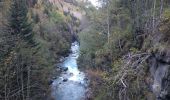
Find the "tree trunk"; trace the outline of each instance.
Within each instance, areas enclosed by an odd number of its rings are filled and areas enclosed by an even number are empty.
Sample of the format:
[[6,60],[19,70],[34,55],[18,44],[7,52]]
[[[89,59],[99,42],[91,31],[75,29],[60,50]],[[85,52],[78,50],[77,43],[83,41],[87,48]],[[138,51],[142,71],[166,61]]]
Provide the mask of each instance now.
[[160,8],[160,19],[162,17],[163,9],[163,1],[165,0],[160,0],[160,5],[161,3]]
[[152,28],[153,32],[152,30],[153,34],[155,31],[155,14],[156,4],[156,0],[154,0],[153,11],[153,17],[152,21],[153,25],[152,24],[153,30]]
[[109,8],[109,1],[107,1],[107,25],[108,37],[108,45],[110,42],[110,18],[109,15],[110,17]]
[[27,69],[28,76],[27,77],[27,99],[25,100],[29,100],[30,98],[30,66],[28,66]]
[[[24,90],[24,86],[23,73],[23,66],[24,68],[23,63],[22,61],[21,72],[20,78],[21,80],[21,84],[22,96],[22,100],[25,100]],[[23,60],[22,58],[21,61]]]

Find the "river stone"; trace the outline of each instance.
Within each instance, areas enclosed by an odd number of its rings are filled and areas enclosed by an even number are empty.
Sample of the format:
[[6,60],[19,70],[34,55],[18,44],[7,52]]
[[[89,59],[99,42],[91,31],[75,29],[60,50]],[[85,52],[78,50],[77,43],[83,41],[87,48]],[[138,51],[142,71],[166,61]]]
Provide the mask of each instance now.
[[57,77],[52,77],[53,80],[57,79],[55,78]]
[[60,68],[56,68],[56,71],[59,72],[60,70]]
[[84,78],[84,81],[88,81],[88,78]]
[[71,73],[68,75],[72,76],[75,74]]
[[64,57],[62,57],[62,59],[61,57],[59,61],[62,62],[64,61]]
[[69,69],[66,67],[61,67],[61,71],[65,71],[65,72]]
[[64,67],[63,71],[67,71],[69,69],[66,67]]
[[64,80],[63,78],[63,82],[67,82],[69,80],[65,78]]
[[61,69],[62,67],[61,63],[57,64],[54,64],[53,66],[58,69]]
[[48,83],[50,86],[53,82],[53,80],[50,80]]

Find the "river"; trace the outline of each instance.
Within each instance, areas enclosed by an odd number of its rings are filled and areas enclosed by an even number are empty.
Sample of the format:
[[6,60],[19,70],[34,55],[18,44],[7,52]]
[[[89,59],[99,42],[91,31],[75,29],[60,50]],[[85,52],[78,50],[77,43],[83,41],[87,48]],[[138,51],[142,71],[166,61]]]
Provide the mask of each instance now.
[[77,59],[79,55],[79,44],[78,42],[74,42],[73,44],[72,42],[71,50],[72,52],[68,55],[70,56],[66,57],[61,65],[61,67],[69,68],[68,69],[68,70],[64,72],[61,73],[60,77],[57,78],[52,84],[52,95],[55,99],[56,100],[84,100],[85,98],[85,94],[87,90],[87,81],[84,73],[79,71],[78,68],[77,63]]

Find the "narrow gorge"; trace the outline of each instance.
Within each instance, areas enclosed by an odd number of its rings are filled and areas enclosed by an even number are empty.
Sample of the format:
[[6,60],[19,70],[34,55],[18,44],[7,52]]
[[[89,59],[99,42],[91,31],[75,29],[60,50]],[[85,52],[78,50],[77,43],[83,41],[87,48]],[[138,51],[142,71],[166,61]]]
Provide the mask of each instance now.
[[170,100],[170,0],[0,0],[0,100]]

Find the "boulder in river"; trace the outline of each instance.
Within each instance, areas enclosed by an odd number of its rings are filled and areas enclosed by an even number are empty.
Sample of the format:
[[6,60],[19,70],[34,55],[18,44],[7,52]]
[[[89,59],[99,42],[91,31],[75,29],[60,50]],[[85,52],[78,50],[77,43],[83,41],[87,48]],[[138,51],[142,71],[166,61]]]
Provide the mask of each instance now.
[[71,73],[68,75],[72,76],[75,74]]
[[57,68],[60,68],[60,64],[54,64],[53,66]]
[[48,83],[50,86],[53,82],[53,80],[50,80]]
[[84,78],[84,81],[88,81],[88,78]]
[[52,77],[53,80],[58,79],[56,77]]
[[64,70],[65,72],[69,69],[67,67],[62,67],[64,68],[61,68],[63,72]]
[[62,59],[61,57],[59,61],[62,62],[64,61],[64,57],[62,57]]
[[60,68],[56,68],[56,71],[59,72],[60,70]]
[[64,81],[62,82],[67,82],[69,80],[66,78],[62,80]]

